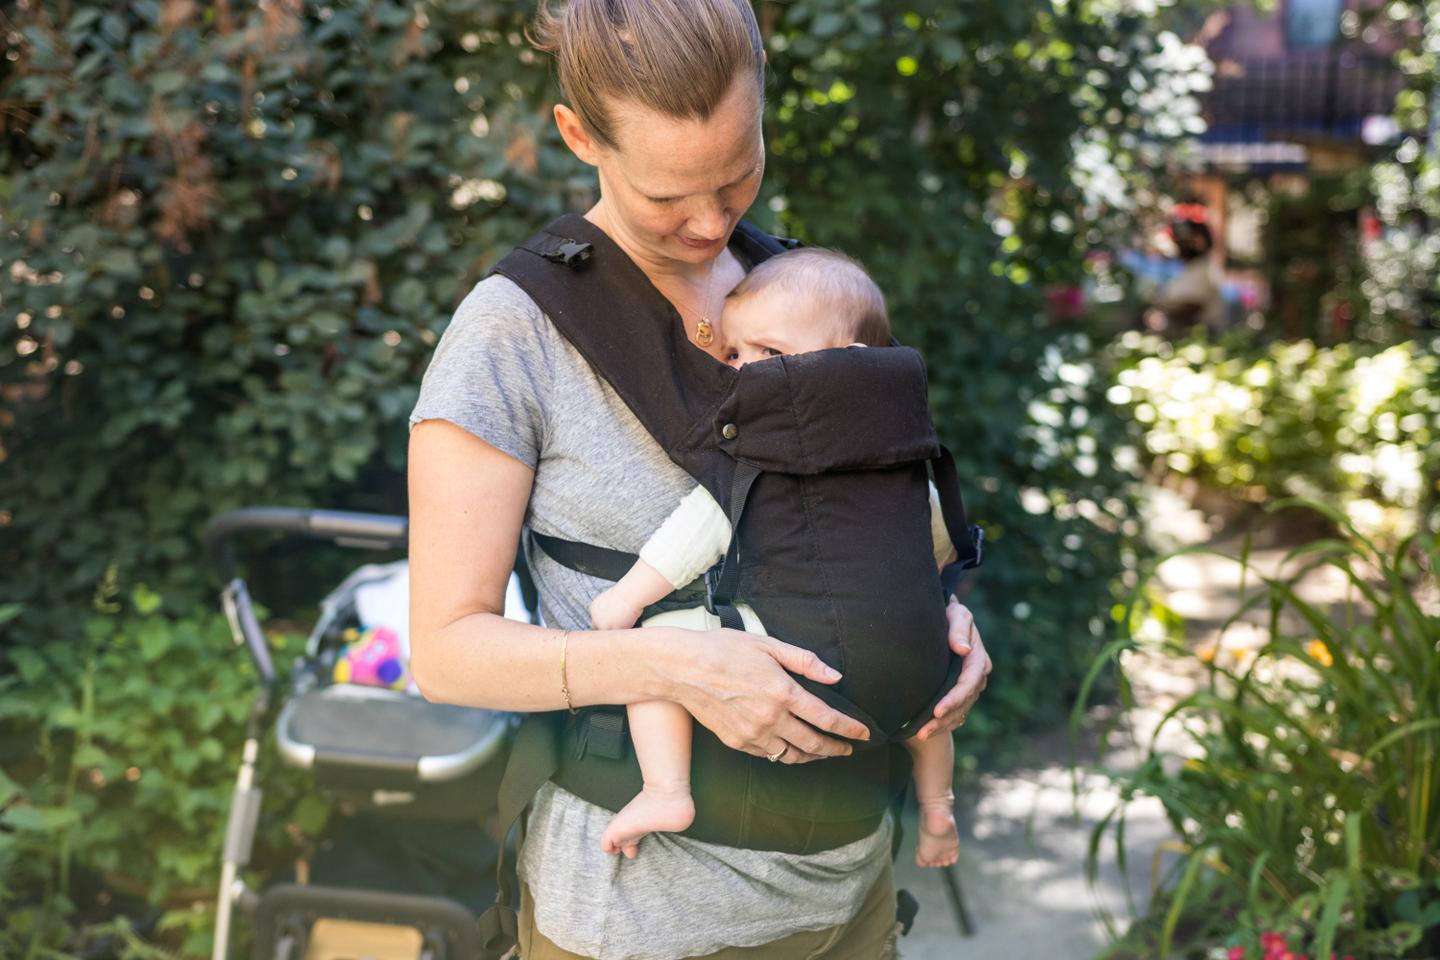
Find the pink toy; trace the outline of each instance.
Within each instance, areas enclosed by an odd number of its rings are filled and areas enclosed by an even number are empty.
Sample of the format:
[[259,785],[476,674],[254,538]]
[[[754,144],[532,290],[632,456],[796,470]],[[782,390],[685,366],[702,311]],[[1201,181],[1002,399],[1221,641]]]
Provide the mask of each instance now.
[[405,689],[409,680],[408,669],[402,654],[397,634],[388,627],[368,628],[361,634],[353,628],[346,630],[344,636],[347,642],[335,666],[333,675],[335,682],[377,686],[400,690]]

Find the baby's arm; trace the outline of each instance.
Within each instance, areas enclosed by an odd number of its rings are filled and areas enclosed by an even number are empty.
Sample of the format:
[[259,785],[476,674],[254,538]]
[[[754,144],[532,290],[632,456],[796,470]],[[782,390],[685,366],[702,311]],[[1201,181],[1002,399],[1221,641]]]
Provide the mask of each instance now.
[[619,582],[599,595],[591,605],[592,622],[597,629],[618,629],[633,626],[644,608],[690,582],[722,557],[729,544],[730,526],[728,519],[714,499],[703,486],[697,486],[678,506],[641,549],[638,560]]
[[931,514],[931,528],[934,551],[934,558],[938,567],[942,568],[949,563],[958,558],[958,553],[948,534],[939,500],[938,490],[932,481],[929,485],[929,494]]

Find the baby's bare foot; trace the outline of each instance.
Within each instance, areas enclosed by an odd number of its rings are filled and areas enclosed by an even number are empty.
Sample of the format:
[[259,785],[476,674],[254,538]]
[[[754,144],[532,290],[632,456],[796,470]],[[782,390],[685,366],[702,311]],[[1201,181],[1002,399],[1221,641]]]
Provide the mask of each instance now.
[[958,830],[953,812],[953,793],[948,793],[943,797],[920,800],[919,838],[916,853],[917,866],[935,868],[951,866],[958,861],[959,841]]
[[623,852],[626,857],[632,859],[637,855],[639,841],[647,834],[653,832],[679,832],[689,827],[694,820],[695,808],[688,781],[673,785],[646,784],[640,793],[614,816],[601,837],[602,851],[609,854]]

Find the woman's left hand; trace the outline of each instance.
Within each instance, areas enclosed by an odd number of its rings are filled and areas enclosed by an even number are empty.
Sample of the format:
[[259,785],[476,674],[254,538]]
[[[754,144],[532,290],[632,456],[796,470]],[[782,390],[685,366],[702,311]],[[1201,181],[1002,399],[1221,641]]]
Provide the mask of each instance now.
[[939,733],[948,733],[964,723],[966,717],[987,684],[992,665],[970,611],[952,596],[946,610],[949,631],[948,636],[951,649],[965,658],[956,686],[935,706],[935,717],[917,732],[916,739],[925,740]]

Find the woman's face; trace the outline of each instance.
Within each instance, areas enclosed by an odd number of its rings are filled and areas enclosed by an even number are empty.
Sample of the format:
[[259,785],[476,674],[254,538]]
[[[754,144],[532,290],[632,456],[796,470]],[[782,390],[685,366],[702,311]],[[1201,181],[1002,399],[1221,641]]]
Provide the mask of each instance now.
[[628,101],[611,104],[616,144],[609,148],[591,139],[568,106],[557,106],[555,113],[562,135],[580,159],[598,168],[602,198],[596,208],[613,238],[639,259],[661,268],[675,263],[704,264],[722,252],[735,225],[757,196],[765,161],[758,92],[750,79],[740,75],[710,117],[704,120],[674,119]]

